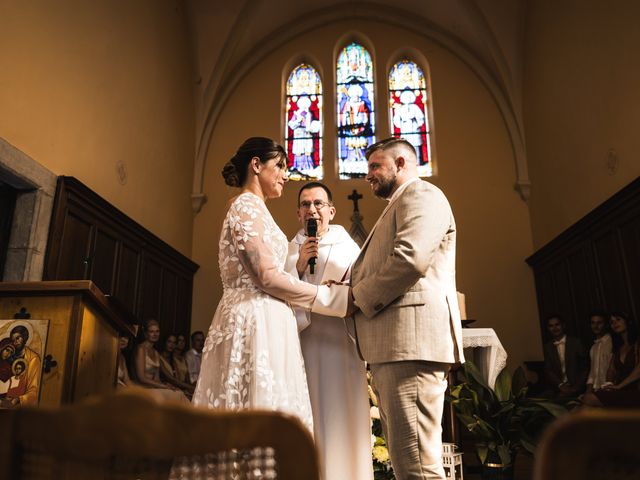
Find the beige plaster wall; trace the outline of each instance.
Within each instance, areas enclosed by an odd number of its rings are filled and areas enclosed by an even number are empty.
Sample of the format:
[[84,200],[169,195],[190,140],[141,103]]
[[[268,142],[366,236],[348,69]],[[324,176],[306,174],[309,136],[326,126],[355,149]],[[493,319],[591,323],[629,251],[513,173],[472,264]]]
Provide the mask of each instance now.
[[[4,67],[0,79],[0,136],[57,175],[72,175],[185,255],[191,252],[192,218],[190,199],[193,166],[194,120],[192,70],[182,2],[175,0],[140,0],[133,2],[122,0],[63,0],[58,1],[36,0],[27,2],[1,2],[0,63]],[[117,168],[119,162],[123,163],[127,176],[125,185],[120,184]]]
[[[478,319],[474,326],[495,328],[510,356],[512,366],[524,360],[541,358],[533,277],[523,259],[532,252],[530,220],[527,206],[512,189],[515,179],[511,147],[502,119],[492,98],[478,78],[453,54],[425,38],[376,22],[341,22],[309,32],[290,42],[267,57],[245,77],[228,103],[212,137],[205,173],[204,188],[209,200],[194,222],[193,259],[201,265],[195,283],[192,326],[206,331],[222,292],[217,262],[219,232],[228,199],[239,192],[225,186],[220,174],[221,167],[234,153],[238,145],[248,136],[263,135],[283,140],[281,92],[285,68],[304,53],[319,67],[325,86],[325,126],[324,157],[327,183],[333,191],[338,213],[335,222],[350,226],[351,202],[345,198],[355,188],[364,194],[361,209],[367,229],[371,228],[384,206],[384,202],[374,198],[363,180],[338,181],[332,163],[335,157],[333,64],[337,42],[349,31],[362,33],[374,46],[372,53],[376,61],[378,139],[389,135],[388,116],[383,107],[386,103],[384,84],[392,54],[408,47],[415,48],[429,60],[432,74],[438,165],[438,177],[431,180],[444,190],[452,204],[459,228],[458,261],[458,288],[466,294],[468,317]],[[291,237],[298,227],[295,213],[298,184],[291,182],[286,187],[283,197],[269,202],[268,206],[287,236]]]
[[[532,182],[531,215],[534,246],[538,249],[640,175],[640,137],[637,130],[640,123],[640,58],[637,53],[640,42],[640,29],[636,28],[640,14],[640,3],[629,0],[607,2],[575,0],[561,2],[543,0],[528,3],[525,58],[524,107],[529,169]],[[607,166],[609,150],[615,150],[619,163],[613,173]]]

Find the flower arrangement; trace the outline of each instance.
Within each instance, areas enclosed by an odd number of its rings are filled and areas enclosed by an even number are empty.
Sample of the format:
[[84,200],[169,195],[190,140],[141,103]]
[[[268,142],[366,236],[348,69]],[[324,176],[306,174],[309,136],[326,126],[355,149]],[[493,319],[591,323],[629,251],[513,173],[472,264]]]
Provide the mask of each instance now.
[[374,474],[374,480],[396,480],[391,466],[389,453],[383,433],[378,406],[377,399],[371,385],[371,374],[367,371],[368,388],[370,407],[370,411],[372,434],[372,458]]

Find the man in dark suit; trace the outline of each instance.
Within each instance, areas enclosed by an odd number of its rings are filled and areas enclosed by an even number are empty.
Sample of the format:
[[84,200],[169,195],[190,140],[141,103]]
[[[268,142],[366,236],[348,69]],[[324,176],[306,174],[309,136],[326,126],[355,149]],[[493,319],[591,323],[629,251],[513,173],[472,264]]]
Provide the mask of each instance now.
[[547,329],[552,339],[544,345],[545,371],[545,379],[550,389],[556,394],[562,397],[578,396],[585,390],[585,383],[588,373],[588,363],[586,353],[580,340],[565,334],[565,324],[557,314],[548,318],[546,322]]

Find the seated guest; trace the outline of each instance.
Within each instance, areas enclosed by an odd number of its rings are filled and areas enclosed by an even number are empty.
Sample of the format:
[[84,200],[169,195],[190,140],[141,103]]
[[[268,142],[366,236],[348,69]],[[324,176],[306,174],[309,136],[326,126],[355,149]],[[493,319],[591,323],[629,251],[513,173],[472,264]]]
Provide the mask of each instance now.
[[161,377],[168,383],[178,388],[190,398],[194,391],[194,386],[186,382],[182,381],[178,378],[178,374],[173,361],[173,354],[177,340],[176,335],[171,334],[166,337],[160,356],[160,367]]
[[594,343],[590,350],[590,371],[587,380],[586,391],[589,392],[600,389],[606,381],[607,372],[612,354],[612,341],[611,336],[608,332],[608,322],[607,314],[601,311],[595,311],[590,316],[590,326],[595,338]]
[[203,331],[194,331],[191,336],[191,348],[185,355],[185,360],[187,364],[190,378],[190,383],[195,383],[199,377],[203,347],[205,339]]
[[160,393],[163,399],[168,400],[175,400],[187,403],[188,400],[182,391],[178,388],[161,381],[160,376],[160,355],[154,347],[158,341],[160,336],[160,330],[159,323],[155,320],[151,319],[146,322],[143,328],[144,340],[135,348],[135,372],[139,384]]
[[126,356],[124,352],[126,351],[130,343],[130,339],[127,335],[123,335],[119,337],[119,349],[117,357],[117,372],[116,387],[118,388],[129,387],[133,385],[129,373]]
[[619,312],[611,314],[610,323],[612,334],[613,353],[607,375],[607,381],[600,390],[584,395],[583,402],[587,405],[593,406],[620,407],[640,407],[640,348],[637,330],[635,324],[626,313]]
[[561,397],[569,397],[576,396],[583,392],[588,372],[587,361],[584,349],[580,340],[566,335],[564,323],[558,315],[553,315],[548,318],[546,322],[547,329],[552,339],[544,345],[545,369],[545,378],[547,384],[555,394]]
[[176,342],[172,356],[173,364],[175,368],[177,377],[180,381],[188,384],[192,383],[189,376],[188,367],[184,355],[186,348],[186,337],[182,334],[176,334]]

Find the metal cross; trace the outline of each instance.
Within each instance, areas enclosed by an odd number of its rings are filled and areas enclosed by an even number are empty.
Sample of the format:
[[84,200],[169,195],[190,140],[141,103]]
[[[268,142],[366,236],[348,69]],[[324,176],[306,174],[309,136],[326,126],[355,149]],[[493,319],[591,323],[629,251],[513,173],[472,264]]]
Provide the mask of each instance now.
[[363,198],[363,195],[358,193],[357,190],[354,189],[351,195],[350,194],[347,198],[353,201],[354,205],[354,212],[355,212],[359,211],[358,204],[358,200]]

